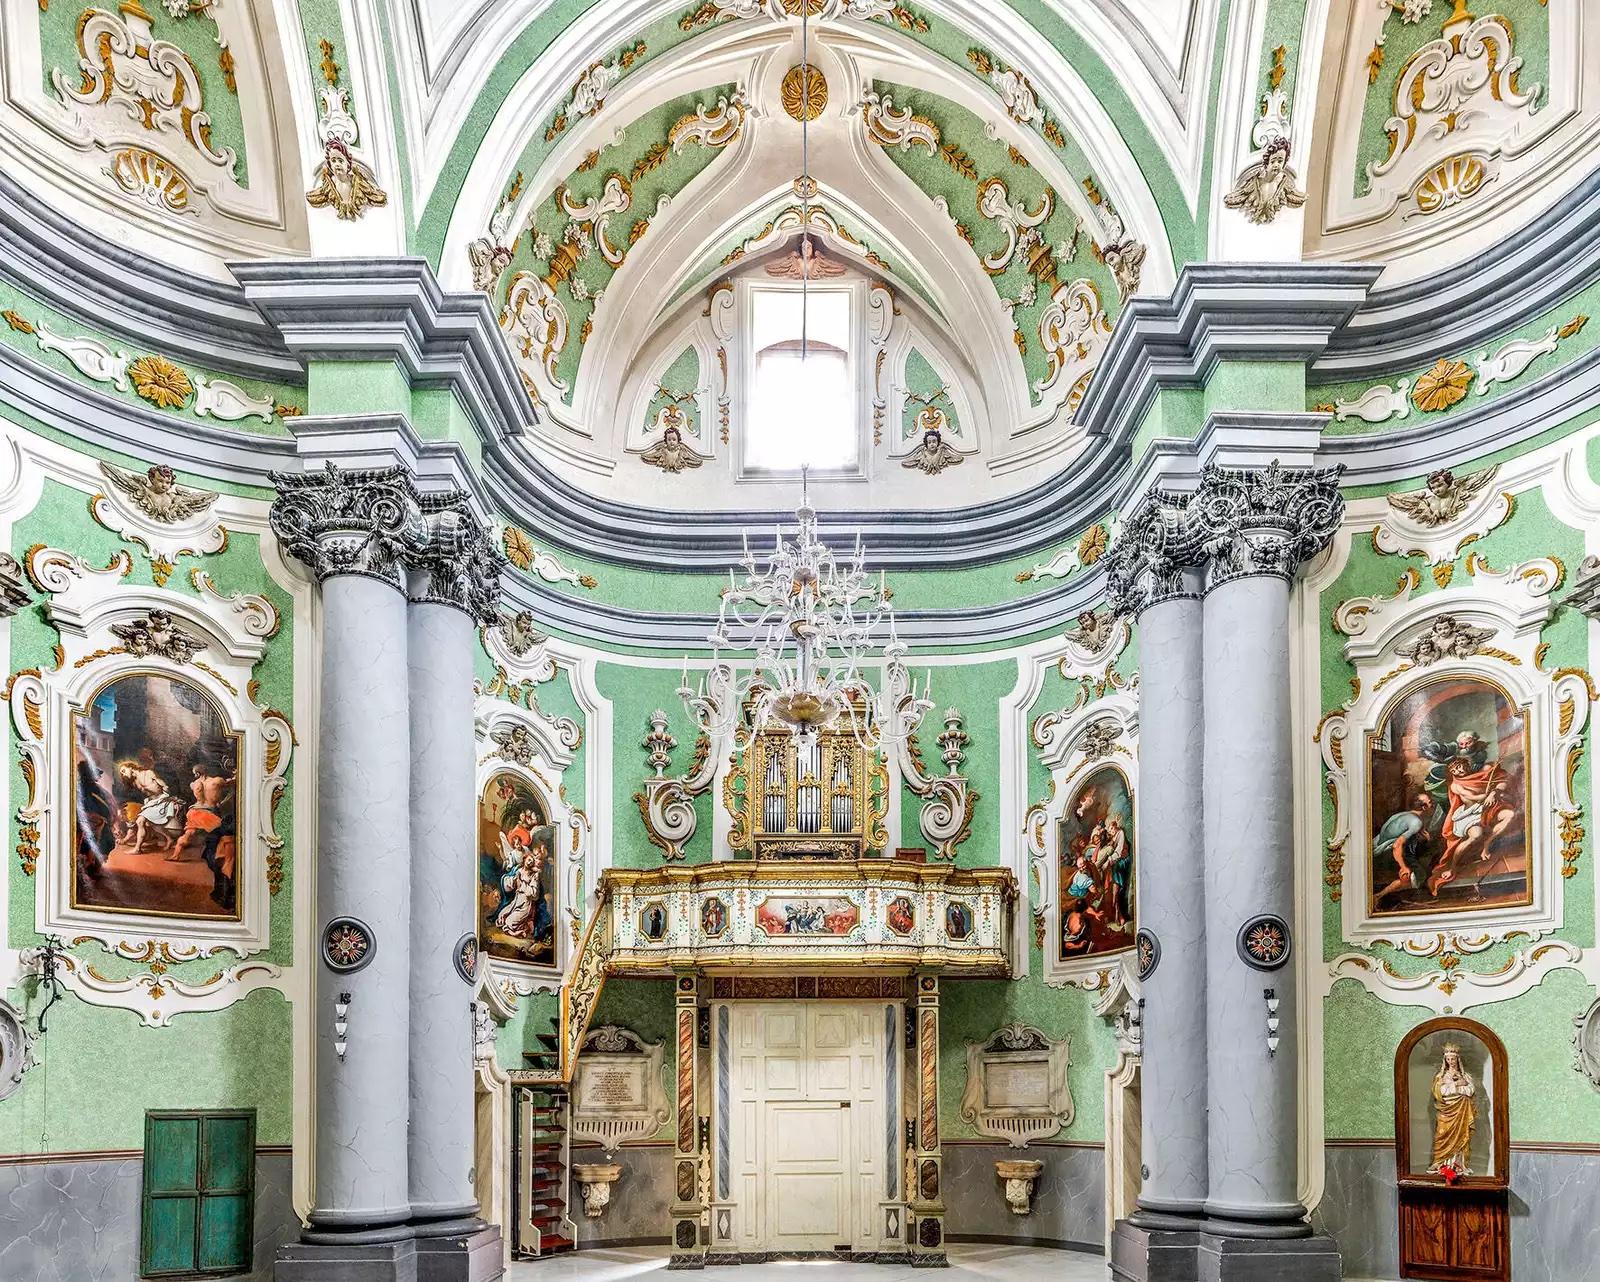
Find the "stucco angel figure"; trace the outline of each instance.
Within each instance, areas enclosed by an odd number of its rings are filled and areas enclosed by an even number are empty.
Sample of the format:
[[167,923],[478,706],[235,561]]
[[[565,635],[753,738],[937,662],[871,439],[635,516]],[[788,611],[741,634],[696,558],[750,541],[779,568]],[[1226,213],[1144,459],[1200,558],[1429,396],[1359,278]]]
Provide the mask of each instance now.
[[1115,628],[1115,618],[1109,613],[1100,613],[1093,610],[1083,610],[1077,615],[1077,631],[1069,636],[1080,646],[1092,654],[1099,652],[1109,640]]
[[472,270],[474,289],[486,292],[492,292],[499,278],[509,266],[513,257],[511,249],[483,237],[470,242],[467,249]]
[[961,453],[945,442],[940,431],[930,429],[924,433],[922,443],[902,460],[902,467],[917,469],[928,475],[935,475],[947,467],[960,464],[963,460]]
[[537,627],[532,611],[523,610],[512,616],[503,619],[500,625],[501,638],[507,650],[520,659],[548,638]]
[[1259,159],[1247,166],[1239,176],[1232,190],[1223,197],[1226,207],[1242,210],[1251,222],[1261,224],[1269,223],[1285,208],[1298,208],[1304,205],[1307,195],[1296,186],[1296,175],[1288,163],[1290,144],[1286,137],[1276,136],[1268,141]]
[[162,524],[171,524],[193,517],[211,506],[218,498],[218,494],[181,485],[177,482],[174,470],[165,463],[150,467],[145,475],[125,470],[102,461],[99,466],[103,475],[145,515]]
[[699,468],[703,461],[691,447],[684,443],[681,432],[675,427],[667,426],[659,442],[642,452],[642,461],[670,473],[677,473],[686,469]]
[[1468,1161],[1476,1122],[1476,1089],[1472,1078],[1462,1062],[1460,1048],[1456,1043],[1449,1043],[1443,1049],[1440,1068],[1432,1079],[1431,1091],[1435,1116],[1435,1130],[1429,1174],[1437,1174],[1447,1165],[1463,1176],[1472,1174]]
[[336,136],[327,140],[323,164],[319,166],[316,185],[307,194],[307,203],[314,207],[332,206],[341,220],[358,220],[369,207],[386,205],[389,197],[378,185],[371,169],[355,159],[346,142]]
[[1491,482],[1498,471],[1496,466],[1469,476],[1457,478],[1449,469],[1438,470],[1428,476],[1423,490],[1410,494],[1389,495],[1388,501],[1391,507],[1417,524],[1429,528],[1440,526],[1458,518],[1468,506]]
[[1147,247],[1134,240],[1127,238],[1104,247],[1101,251],[1102,260],[1112,273],[1120,294],[1125,299],[1133,296],[1138,291],[1142,275],[1142,269],[1147,253]]
[[798,247],[782,258],[767,264],[765,269],[768,276],[798,280],[812,280],[841,276],[846,271],[845,266],[818,251],[811,236],[803,236],[800,241]]

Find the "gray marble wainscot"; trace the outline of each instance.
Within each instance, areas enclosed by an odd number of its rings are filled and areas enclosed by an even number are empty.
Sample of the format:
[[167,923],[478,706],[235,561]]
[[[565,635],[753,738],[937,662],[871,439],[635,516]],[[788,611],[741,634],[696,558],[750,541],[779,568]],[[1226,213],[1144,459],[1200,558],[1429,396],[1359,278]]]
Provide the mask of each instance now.
[[[139,1274],[142,1162],[137,1156],[0,1165],[0,1278],[45,1282],[136,1282]],[[291,1205],[291,1159],[287,1154],[265,1153],[257,1157],[254,1265],[251,1273],[234,1276],[254,1282],[271,1282],[273,1257],[279,1245],[294,1238],[300,1227]]]
[[[1595,1214],[1600,1201],[1600,1153],[1512,1149],[1510,1198],[1513,1278],[1555,1282],[1600,1282],[1600,1223]],[[1394,1150],[1390,1144],[1330,1144],[1325,1149],[1326,1188],[1312,1219],[1319,1230],[1332,1236],[1339,1245],[1347,1280],[1387,1282],[1399,1277],[1397,1203]]]
[[[1078,1248],[1098,1254],[1104,1247],[1104,1156],[1101,1147],[1034,1143],[1021,1150],[1004,1144],[945,1142],[943,1202],[948,1207],[945,1223],[949,1241],[1000,1241],[1045,1246]],[[1045,1165],[1036,1185],[1029,1215],[1015,1216],[1005,1201],[1003,1185],[996,1175],[995,1161],[1014,1159],[1039,1160]]]
[[622,1167],[622,1174],[612,1188],[611,1201],[601,1218],[591,1219],[584,1213],[582,1192],[576,1178],[569,1178],[568,1213],[577,1228],[576,1242],[580,1249],[585,1246],[664,1244],[669,1242],[670,1208],[673,1189],[672,1149],[669,1144],[625,1145],[609,1155],[598,1145],[573,1144],[570,1158],[573,1165],[613,1161]]

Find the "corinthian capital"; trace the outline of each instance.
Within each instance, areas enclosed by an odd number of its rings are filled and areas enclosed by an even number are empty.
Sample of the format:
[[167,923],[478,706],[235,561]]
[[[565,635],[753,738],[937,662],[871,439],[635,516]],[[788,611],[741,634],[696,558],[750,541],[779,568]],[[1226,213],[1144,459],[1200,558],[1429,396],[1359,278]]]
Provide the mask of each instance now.
[[287,551],[313,571],[319,582],[334,575],[358,575],[377,579],[404,591],[404,557],[420,543],[425,533],[420,496],[407,469],[400,467],[376,469],[339,469],[330,460],[322,471],[270,474],[279,492],[270,512],[270,528]]
[[1275,461],[1264,469],[1236,469],[1207,465],[1189,507],[1194,536],[1210,561],[1208,587],[1246,576],[1267,575],[1292,580],[1301,566],[1325,547],[1339,526],[1345,505],[1337,484],[1343,466],[1320,469],[1282,467]]
[[1106,558],[1108,603],[1114,616],[1133,616],[1152,605],[1187,594],[1185,571],[1199,563],[1200,552],[1188,511],[1190,495],[1155,488],[1147,493],[1120,524],[1117,537]]
[[413,572],[410,600],[448,605],[463,611],[484,627],[499,622],[500,575],[507,561],[491,536],[491,530],[471,513],[465,494],[455,491],[421,496],[421,506],[424,535],[407,558]]

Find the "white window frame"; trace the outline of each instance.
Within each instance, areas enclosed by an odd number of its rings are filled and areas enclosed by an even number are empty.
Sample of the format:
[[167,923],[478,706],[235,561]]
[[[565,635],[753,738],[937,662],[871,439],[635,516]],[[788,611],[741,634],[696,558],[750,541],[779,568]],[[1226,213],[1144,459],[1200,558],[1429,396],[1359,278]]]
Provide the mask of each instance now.
[[[847,354],[848,383],[851,388],[856,447],[854,464],[844,468],[812,469],[812,479],[831,481],[867,481],[871,457],[869,423],[871,361],[863,358],[868,348],[867,316],[868,289],[871,282],[863,278],[809,281],[808,288],[812,295],[846,293],[850,298],[849,347]],[[800,283],[746,276],[736,280],[735,287],[740,340],[737,344],[737,366],[739,375],[738,426],[733,443],[736,480],[744,483],[791,483],[800,476],[800,469],[773,469],[752,467],[748,460],[749,426],[752,422],[756,367],[754,309],[757,292],[799,292]]]

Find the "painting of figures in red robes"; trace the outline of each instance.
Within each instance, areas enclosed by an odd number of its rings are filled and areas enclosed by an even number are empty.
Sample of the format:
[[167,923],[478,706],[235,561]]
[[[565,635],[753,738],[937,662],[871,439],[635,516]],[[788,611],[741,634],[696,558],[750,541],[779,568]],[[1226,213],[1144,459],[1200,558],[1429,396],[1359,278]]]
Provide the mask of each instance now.
[[121,676],[101,687],[73,717],[73,847],[76,866],[72,894],[73,907],[191,918],[239,920],[239,795],[236,777],[241,741],[209,694],[180,677],[143,672]]
[[1368,818],[1372,847],[1368,911],[1374,916],[1521,906],[1531,903],[1526,796],[1526,726],[1523,711],[1493,681],[1453,676],[1411,687],[1391,705],[1369,739]]
[[1059,919],[1058,956],[1061,961],[1119,951],[1132,946],[1135,932],[1135,847],[1133,797],[1126,775],[1114,766],[1103,766],[1089,775],[1073,792],[1059,826]]

